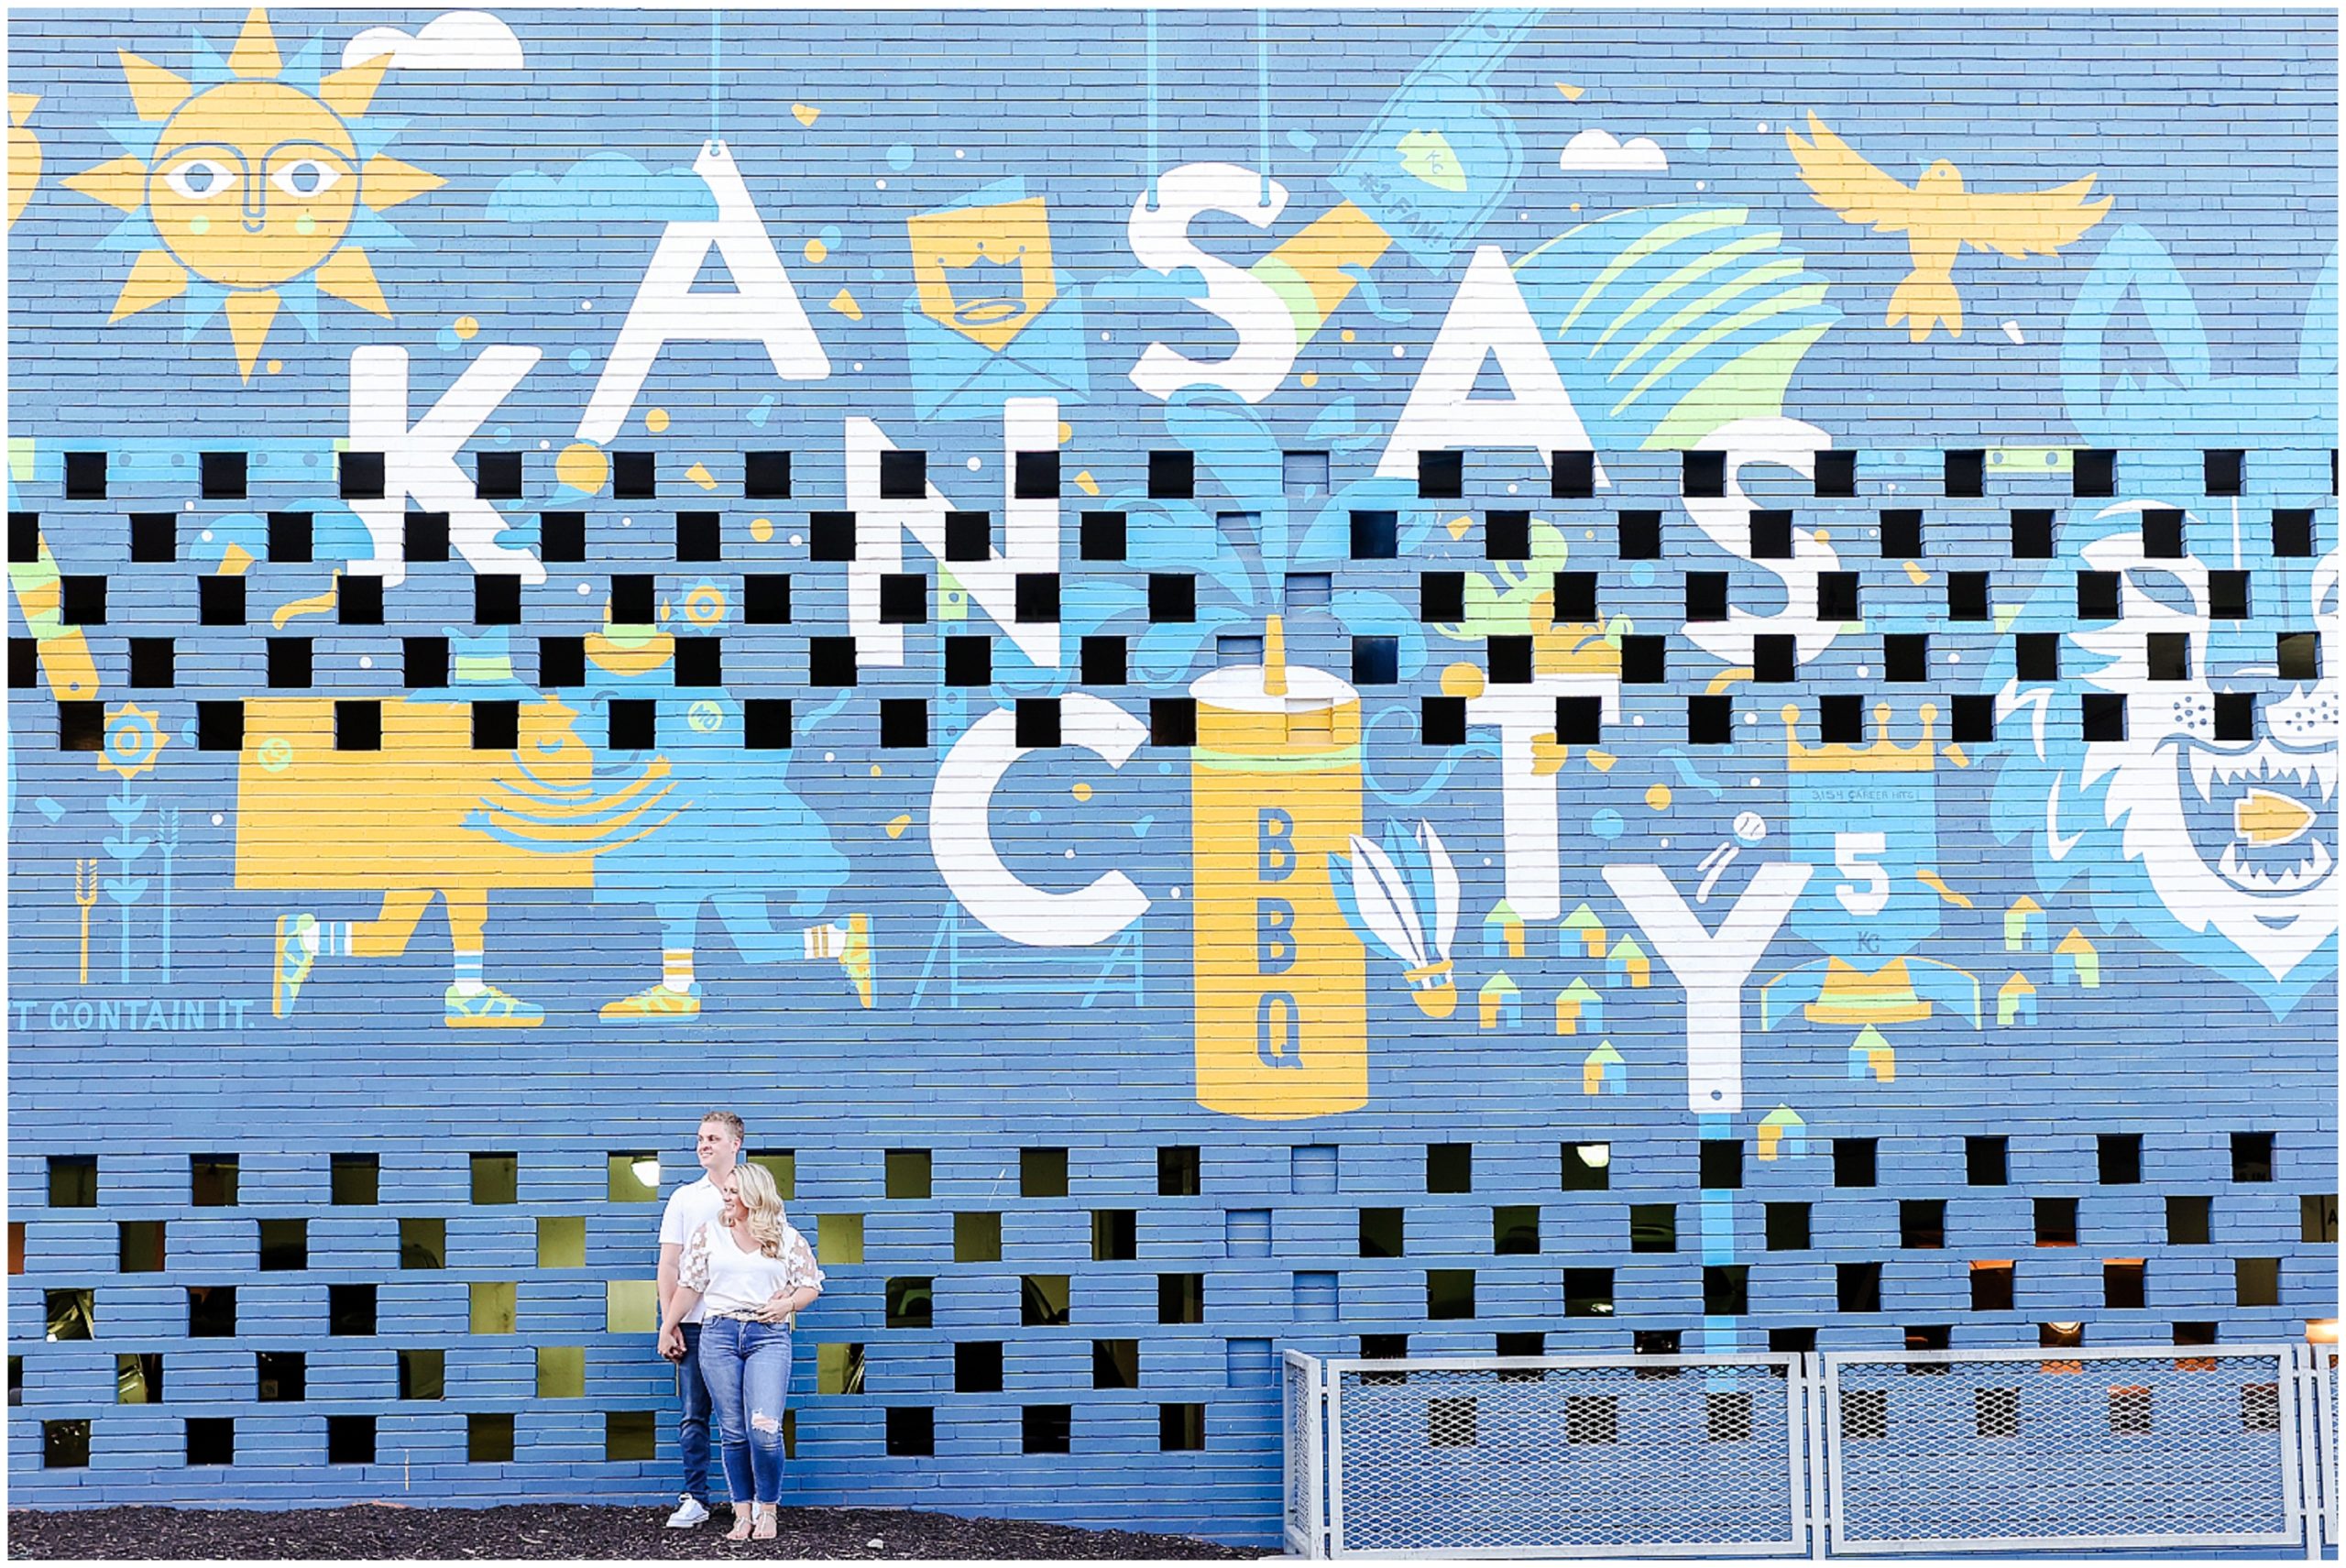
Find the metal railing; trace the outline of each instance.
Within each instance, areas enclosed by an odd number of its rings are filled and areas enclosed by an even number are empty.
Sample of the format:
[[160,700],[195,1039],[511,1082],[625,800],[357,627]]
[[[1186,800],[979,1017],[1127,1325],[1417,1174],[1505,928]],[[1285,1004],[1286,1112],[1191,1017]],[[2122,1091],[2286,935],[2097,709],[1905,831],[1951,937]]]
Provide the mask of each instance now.
[[1778,1556],[2157,1549],[2305,1549],[2310,1558],[2339,1540],[2335,1347],[2212,1345],[2186,1347],[1371,1361],[1285,1353],[1285,1541],[1299,1556]]
[[2307,1500],[2318,1538],[2309,1543],[2308,1556],[2319,1556],[2319,1546],[2338,1547],[2341,1541],[2338,1407],[2340,1353],[2336,1344],[2306,1346],[2301,1354],[2303,1420],[2300,1431],[2313,1448],[2303,1465],[2309,1494]]

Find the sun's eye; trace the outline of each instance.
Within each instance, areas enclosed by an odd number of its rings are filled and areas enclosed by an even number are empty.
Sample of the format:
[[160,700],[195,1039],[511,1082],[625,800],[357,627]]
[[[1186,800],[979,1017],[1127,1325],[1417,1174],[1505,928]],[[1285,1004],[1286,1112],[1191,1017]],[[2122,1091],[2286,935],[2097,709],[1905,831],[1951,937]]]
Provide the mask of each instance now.
[[190,159],[170,170],[166,176],[166,182],[182,198],[198,201],[206,200],[225,192],[234,183],[235,172],[223,163],[211,159],[199,158]]
[[340,181],[344,171],[316,159],[302,158],[279,166],[269,175],[270,182],[288,195],[301,198],[316,197]]

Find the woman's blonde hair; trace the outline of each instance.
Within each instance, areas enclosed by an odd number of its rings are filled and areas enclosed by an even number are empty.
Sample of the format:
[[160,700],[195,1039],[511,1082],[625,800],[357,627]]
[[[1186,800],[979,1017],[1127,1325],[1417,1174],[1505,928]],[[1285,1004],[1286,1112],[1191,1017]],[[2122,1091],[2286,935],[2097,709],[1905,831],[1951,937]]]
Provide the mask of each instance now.
[[759,1165],[744,1164],[736,1166],[734,1175],[738,1198],[747,1214],[747,1226],[761,1253],[769,1257],[782,1257],[786,1232],[786,1218],[783,1202],[772,1175]]

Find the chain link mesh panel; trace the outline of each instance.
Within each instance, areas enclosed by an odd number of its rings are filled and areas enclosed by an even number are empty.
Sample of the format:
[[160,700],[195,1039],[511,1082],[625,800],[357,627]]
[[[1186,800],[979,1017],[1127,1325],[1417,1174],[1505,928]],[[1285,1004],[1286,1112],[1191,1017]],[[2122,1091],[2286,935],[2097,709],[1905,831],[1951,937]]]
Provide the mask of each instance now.
[[1322,1551],[1320,1501],[1323,1486],[1321,1440],[1322,1418],[1319,1362],[1291,1349],[1283,1355],[1285,1457],[1283,1530],[1288,1552],[1300,1556],[1318,1557]]
[[1622,1556],[1797,1552],[1804,1542],[1794,1356],[1655,1356],[1593,1363],[1573,1358],[1487,1363],[1331,1364],[1333,1488],[1331,1520],[1336,1554],[1520,1555],[1595,1552]]
[[1945,1550],[2042,1546],[2278,1545],[2297,1541],[2295,1400],[2286,1397],[2293,1359],[2284,1346],[2230,1351],[2209,1345],[2174,1354],[2097,1351],[1909,1353],[1896,1356],[1827,1355],[1825,1374],[1835,1552]]

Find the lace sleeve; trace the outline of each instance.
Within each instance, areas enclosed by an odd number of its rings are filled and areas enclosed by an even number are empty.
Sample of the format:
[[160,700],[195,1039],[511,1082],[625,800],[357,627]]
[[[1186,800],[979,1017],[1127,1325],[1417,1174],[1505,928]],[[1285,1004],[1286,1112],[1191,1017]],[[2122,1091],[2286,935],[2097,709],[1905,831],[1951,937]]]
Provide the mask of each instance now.
[[705,1224],[696,1230],[685,1247],[679,1262],[678,1282],[683,1288],[706,1293],[710,1280],[709,1227]]
[[820,1291],[826,1277],[819,1268],[811,1247],[803,1234],[793,1228],[786,1245],[787,1272],[785,1288],[793,1291],[809,1288]]

